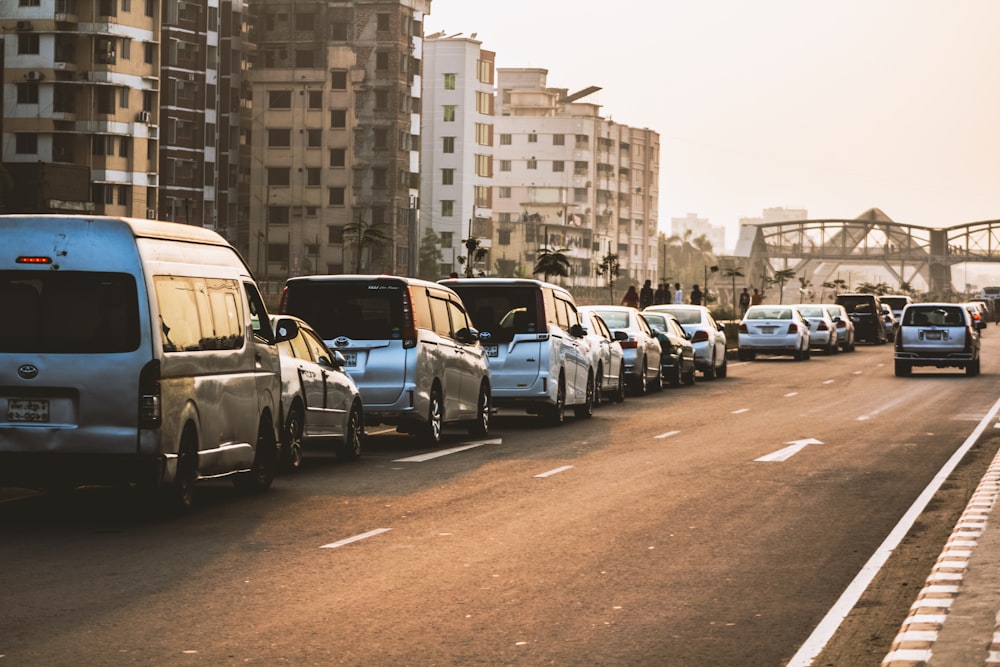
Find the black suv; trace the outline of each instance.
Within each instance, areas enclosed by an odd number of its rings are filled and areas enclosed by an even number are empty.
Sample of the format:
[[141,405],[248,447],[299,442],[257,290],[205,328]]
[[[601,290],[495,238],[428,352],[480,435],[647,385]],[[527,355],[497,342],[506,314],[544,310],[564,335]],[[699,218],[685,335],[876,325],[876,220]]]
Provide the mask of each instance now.
[[850,293],[836,295],[835,303],[844,307],[855,326],[855,340],[870,342],[876,344],[884,344],[888,341],[883,320],[881,303],[879,297],[872,294]]

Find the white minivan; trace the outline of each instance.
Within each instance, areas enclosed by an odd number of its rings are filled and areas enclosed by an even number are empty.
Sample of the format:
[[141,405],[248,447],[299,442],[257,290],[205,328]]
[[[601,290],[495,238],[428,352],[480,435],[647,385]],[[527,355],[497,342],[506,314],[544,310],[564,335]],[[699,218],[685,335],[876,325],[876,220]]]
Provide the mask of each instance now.
[[85,484],[132,484],[155,491],[175,509],[185,511],[193,502],[193,488],[198,479],[231,476],[238,487],[259,491],[270,487],[279,457],[279,362],[275,343],[296,334],[296,323],[282,319],[273,330],[251,273],[234,248],[216,232],[193,226],[136,219],[65,215],[0,215],[0,308],[7,322],[0,329],[0,484],[64,489]]
[[556,425],[563,422],[565,407],[572,406],[576,417],[587,418],[592,415],[595,391],[595,373],[591,366],[589,346],[581,318],[571,294],[561,286],[533,279],[459,278],[438,281],[459,294],[468,309],[490,362],[493,380],[494,402],[498,407],[516,407],[541,416]]

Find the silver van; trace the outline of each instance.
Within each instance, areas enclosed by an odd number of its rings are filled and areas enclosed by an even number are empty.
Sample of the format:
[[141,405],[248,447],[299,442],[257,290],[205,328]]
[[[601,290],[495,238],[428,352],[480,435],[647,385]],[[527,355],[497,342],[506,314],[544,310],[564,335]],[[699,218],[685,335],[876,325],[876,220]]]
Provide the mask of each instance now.
[[331,350],[339,351],[346,359],[345,368],[360,389],[366,423],[395,425],[400,432],[416,434],[432,445],[440,442],[445,423],[465,423],[472,435],[487,435],[492,408],[491,368],[461,299],[451,289],[420,279],[383,275],[324,275],[291,278],[286,282],[278,312],[298,317],[310,324]]
[[98,216],[0,215],[0,308],[8,321],[0,330],[0,484],[63,488],[86,484],[133,484],[157,491],[175,510],[189,509],[198,478],[232,476],[238,487],[261,491],[271,485],[280,453],[278,436],[280,380],[276,342],[297,332],[295,322],[279,321],[280,336],[274,333],[252,275],[236,251],[217,233],[188,225]]
[[572,296],[564,287],[531,279],[460,278],[438,281],[457,292],[468,308],[490,361],[494,387],[494,400],[497,406],[517,407],[541,416],[554,424],[563,423],[565,407],[572,406],[577,417],[586,418],[592,416],[595,391],[595,376],[591,364],[586,333]]

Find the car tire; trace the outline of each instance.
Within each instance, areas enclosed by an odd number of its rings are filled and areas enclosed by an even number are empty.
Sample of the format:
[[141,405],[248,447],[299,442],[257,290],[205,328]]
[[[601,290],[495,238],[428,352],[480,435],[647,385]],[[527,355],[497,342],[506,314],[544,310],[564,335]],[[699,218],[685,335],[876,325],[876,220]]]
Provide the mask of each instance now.
[[599,406],[607,400],[604,395],[603,387],[604,383],[604,379],[603,364],[599,364],[597,370],[594,391],[594,405]]
[[253,463],[249,471],[238,473],[233,479],[234,486],[242,491],[256,493],[265,491],[270,488],[280,463],[278,445],[272,423],[265,418],[259,423],[257,441]]
[[613,399],[617,403],[623,403],[626,398],[626,393],[623,369],[620,366],[619,371],[618,379]]
[[582,404],[574,406],[574,415],[578,418],[584,419],[592,417],[594,404],[594,387],[595,383],[593,375],[588,375],[588,379],[587,386],[585,391],[586,395],[585,402]]
[[716,359],[714,354],[713,357],[710,361],[708,366],[702,373],[703,379],[708,381],[712,381],[716,379]]
[[643,396],[647,394],[649,389],[648,386],[648,376],[647,378],[648,368],[647,361],[643,357],[639,372],[636,377],[634,391],[637,396]]
[[562,373],[560,373],[557,388],[555,405],[548,406],[544,414],[548,425],[553,426],[558,426],[563,424],[565,419],[564,413],[566,392],[565,387],[565,379]]
[[974,377],[980,375],[980,363],[979,358],[967,364],[965,370],[966,376],[970,377]]
[[680,386],[683,381],[683,375],[681,366],[682,362],[682,358],[678,358],[677,362],[671,371],[669,382],[670,386],[675,387]]
[[485,381],[481,387],[477,403],[477,412],[476,419],[469,428],[469,434],[475,437],[484,437],[488,435],[492,407],[490,390]]
[[289,471],[297,470],[301,467],[303,458],[303,441],[304,422],[301,409],[296,405],[291,408],[283,430],[283,443],[281,459],[281,469]]
[[190,512],[194,504],[194,490],[198,477],[198,452],[197,437],[192,427],[188,427],[185,433],[178,451],[177,468],[174,479],[170,485],[159,490],[159,500],[160,506],[164,513],[170,515],[182,515]]
[[427,444],[433,446],[440,444],[442,436],[443,424],[443,400],[439,386],[435,384],[431,391],[428,409],[427,420],[422,429],[422,440]]
[[690,370],[682,373],[682,383],[686,386],[694,386],[696,382],[696,370],[693,366]]
[[343,441],[336,446],[335,452],[338,459],[351,460],[356,460],[360,458],[362,453],[364,429],[362,414],[362,408],[359,403],[355,403],[352,407],[349,415]]
[[716,370],[716,377],[720,379],[725,379],[728,374],[728,360],[726,355],[724,353],[722,363]]

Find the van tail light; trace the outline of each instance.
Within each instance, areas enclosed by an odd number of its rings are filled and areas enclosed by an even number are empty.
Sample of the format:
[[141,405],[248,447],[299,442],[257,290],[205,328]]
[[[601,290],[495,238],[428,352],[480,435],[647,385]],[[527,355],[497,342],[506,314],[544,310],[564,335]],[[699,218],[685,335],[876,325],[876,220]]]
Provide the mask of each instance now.
[[700,330],[695,332],[692,338],[692,343],[705,342],[709,341],[708,331]]
[[287,285],[285,285],[282,290],[279,301],[277,312],[280,314],[287,314],[287,311],[285,309],[287,294]]
[[160,380],[161,376],[160,363],[157,359],[147,363],[140,372],[138,397],[139,401],[139,427],[145,429],[152,429],[159,428],[161,424],[161,385]]
[[749,332],[747,325],[745,323],[741,322],[738,328],[738,332],[741,333],[748,334]]
[[798,325],[795,323],[791,323],[788,327],[787,333],[790,334],[794,334],[798,332]]
[[403,347],[408,349],[416,347],[417,341],[417,334],[414,321],[413,302],[410,293],[410,287],[407,287],[402,294],[403,323],[402,336]]
[[637,340],[633,339],[627,339],[619,343],[623,349],[637,349],[638,345]]

